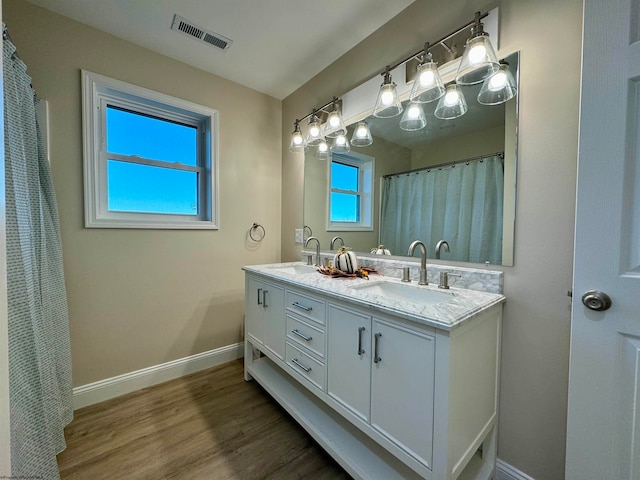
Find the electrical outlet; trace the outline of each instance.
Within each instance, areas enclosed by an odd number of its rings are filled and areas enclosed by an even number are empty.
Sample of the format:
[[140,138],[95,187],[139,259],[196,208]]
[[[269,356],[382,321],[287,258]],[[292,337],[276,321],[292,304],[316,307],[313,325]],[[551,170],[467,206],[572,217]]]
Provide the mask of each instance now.
[[304,230],[302,229],[295,229],[295,242],[298,243],[303,243],[304,239],[303,238],[303,234]]

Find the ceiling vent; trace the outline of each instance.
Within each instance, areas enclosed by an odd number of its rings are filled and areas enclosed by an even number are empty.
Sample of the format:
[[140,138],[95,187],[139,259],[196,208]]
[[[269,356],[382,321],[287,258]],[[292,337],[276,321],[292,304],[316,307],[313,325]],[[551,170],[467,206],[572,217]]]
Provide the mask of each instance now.
[[172,22],[171,29],[182,33],[192,38],[224,51],[227,51],[230,47],[233,41],[228,38],[216,33],[195,25],[194,23],[176,14],[175,14]]

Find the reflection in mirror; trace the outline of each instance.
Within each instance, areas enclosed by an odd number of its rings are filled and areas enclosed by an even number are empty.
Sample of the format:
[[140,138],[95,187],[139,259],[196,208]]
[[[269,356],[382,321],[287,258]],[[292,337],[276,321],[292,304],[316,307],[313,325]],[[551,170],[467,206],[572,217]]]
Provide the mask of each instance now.
[[[439,119],[434,114],[437,102],[422,104],[427,126],[410,132],[399,127],[402,116],[391,118],[366,117],[374,143],[363,147],[352,146],[351,152],[332,155],[324,160],[317,157],[311,148],[305,154],[304,199],[304,224],[310,227],[321,242],[323,249],[328,249],[332,238],[339,235],[347,246],[359,253],[368,253],[382,244],[394,255],[406,256],[410,241],[420,240],[427,246],[429,259],[436,258],[436,246],[441,239],[447,242],[449,249],[440,249],[441,260],[508,265],[513,265],[513,248],[515,209],[515,172],[517,145],[517,97],[497,105],[482,105],[477,100],[482,84],[460,87],[469,109],[463,116],[448,120]],[[517,83],[519,54],[515,53],[504,59]],[[352,138],[355,125],[349,125],[348,138]]]

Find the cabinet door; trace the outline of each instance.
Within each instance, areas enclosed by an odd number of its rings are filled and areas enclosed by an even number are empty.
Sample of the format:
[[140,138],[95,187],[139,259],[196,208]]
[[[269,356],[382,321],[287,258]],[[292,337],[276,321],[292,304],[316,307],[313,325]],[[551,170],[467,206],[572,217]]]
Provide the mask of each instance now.
[[284,359],[285,351],[286,327],[286,319],[284,305],[284,289],[273,284],[269,283],[263,283],[263,296],[262,301],[264,325],[264,344],[266,348],[276,355],[279,359]]
[[340,403],[365,421],[369,420],[370,406],[371,342],[371,317],[333,305],[328,305],[327,343],[327,386],[328,394]]
[[247,277],[246,290],[245,320],[246,330],[246,335],[262,343],[264,339],[263,304],[263,282],[251,277]]
[[371,377],[371,425],[399,445],[430,468],[432,463],[433,437],[435,347],[435,338],[429,335],[414,331],[395,324],[374,318],[372,323],[373,327],[373,351],[374,360]]

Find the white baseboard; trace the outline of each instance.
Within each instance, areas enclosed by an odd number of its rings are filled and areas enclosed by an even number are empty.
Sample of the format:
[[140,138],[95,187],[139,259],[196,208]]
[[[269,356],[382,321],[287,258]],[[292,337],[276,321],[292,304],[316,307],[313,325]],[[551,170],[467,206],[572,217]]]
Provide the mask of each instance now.
[[520,471],[514,467],[498,458],[496,462],[496,475],[494,480],[535,480],[534,478]]
[[244,343],[240,342],[197,354],[139,370],[74,388],[73,393],[74,410],[107,400],[118,396],[180,377],[195,372],[225,363],[243,357],[244,353]]

